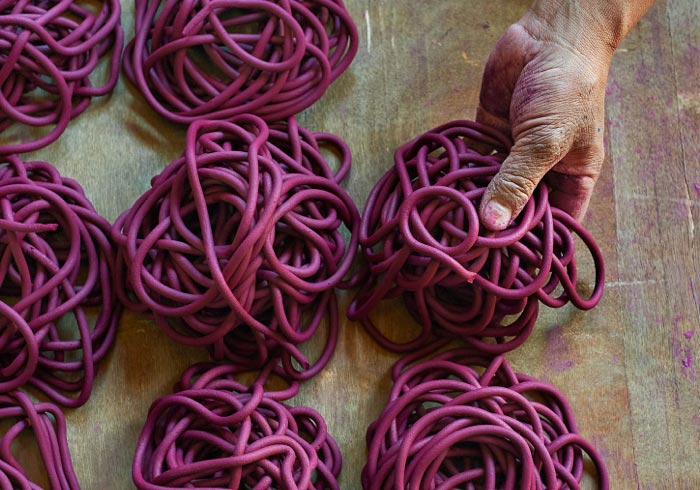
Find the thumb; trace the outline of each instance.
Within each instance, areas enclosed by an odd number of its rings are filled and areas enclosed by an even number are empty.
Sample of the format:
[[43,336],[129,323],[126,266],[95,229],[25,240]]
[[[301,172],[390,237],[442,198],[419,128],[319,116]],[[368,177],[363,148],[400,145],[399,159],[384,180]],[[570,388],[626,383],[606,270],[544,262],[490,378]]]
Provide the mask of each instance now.
[[562,145],[553,138],[549,137],[542,138],[526,136],[517,140],[512,148],[509,156],[503,163],[499,171],[492,179],[485,192],[480,205],[480,215],[482,224],[490,230],[497,231],[507,228],[512,221],[521,212],[537,186],[544,176],[568,151],[571,144]]

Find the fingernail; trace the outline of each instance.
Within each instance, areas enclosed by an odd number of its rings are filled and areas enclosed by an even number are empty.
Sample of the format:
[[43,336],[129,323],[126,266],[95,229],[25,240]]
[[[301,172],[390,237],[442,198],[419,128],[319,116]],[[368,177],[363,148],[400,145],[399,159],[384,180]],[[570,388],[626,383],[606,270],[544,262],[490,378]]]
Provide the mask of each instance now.
[[490,200],[483,210],[482,216],[484,224],[487,228],[494,230],[502,230],[508,227],[511,221],[512,212],[506,206],[495,200]]

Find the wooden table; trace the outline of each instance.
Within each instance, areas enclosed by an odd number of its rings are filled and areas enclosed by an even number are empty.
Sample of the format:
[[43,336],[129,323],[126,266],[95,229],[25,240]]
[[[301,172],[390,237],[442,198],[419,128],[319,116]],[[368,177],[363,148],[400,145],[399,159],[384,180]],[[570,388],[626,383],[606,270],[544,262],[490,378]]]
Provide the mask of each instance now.
[[[585,223],[597,237],[607,261],[607,293],[597,309],[585,313],[570,307],[555,311],[544,309],[529,343],[507,357],[517,370],[551,381],[569,397],[583,434],[595,443],[607,461],[614,489],[700,489],[700,253],[700,193],[694,185],[700,181],[700,6],[695,0],[659,1],[616,53],[610,77],[607,101],[606,165]],[[360,205],[377,178],[391,165],[394,148],[416,135],[448,120],[474,117],[483,66],[500,33],[526,10],[529,0],[432,0],[427,2],[347,0],[361,33],[361,48],[353,66],[315,106],[299,117],[304,126],[343,135],[354,151],[354,165],[348,189]],[[151,401],[169,391],[184,367],[207,357],[202,351],[177,346],[141,315],[125,314],[115,348],[101,367],[93,396],[87,406],[67,413],[73,459],[84,489],[132,489],[130,470],[135,443]],[[95,102],[84,115],[73,122],[59,141],[31,157],[53,162],[64,174],[80,181],[100,212],[112,220],[148,188],[150,179],[183,150],[184,129],[166,123],[147,107],[139,95],[122,78],[113,97]],[[344,454],[343,489],[360,490],[359,475],[365,459],[365,427],[380,413],[390,386],[388,370],[397,357],[380,350],[356,323],[344,321],[336,355],[325,371],[304,385],[294,403],[316,407],[325,417]],[[395,332],[411,329],[411,322],[401,310],[389,305],[378,314],[386,329]],[[123,18],[129,38],[132,30],[132,4],[126,1]]]

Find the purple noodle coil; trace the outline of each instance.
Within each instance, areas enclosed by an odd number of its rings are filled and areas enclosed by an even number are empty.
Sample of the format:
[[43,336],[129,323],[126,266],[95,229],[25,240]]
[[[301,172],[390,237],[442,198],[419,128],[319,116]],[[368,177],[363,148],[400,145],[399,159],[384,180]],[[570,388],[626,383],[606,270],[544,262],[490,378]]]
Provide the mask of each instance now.
[[121,309],[111,285],[116,252],[109,239],[110,227],[108,222],[97,213],[76,181],[62,177],[54,167],[44,162],[22,162],[19,158],[12,156],[0,159],[0,296],[4,299],[0,303],[0,393],[7,393],[28,383],[61,405],[75,407],[84,404],[90,396],[97,364],[103,359],[114,340]]
[[233,116],[246,113],[255,114],[269,121],[284,119],[306,109],[321,97],[333,81],[347,69],[357,52],[359,33],[342,0],[196,0],[185,2],[166,0],[137,0],[135,14],[135,38],[128,44],[124,61],[125,72],[153,108],[167,119],[180,123],[189,123],[198,119],[229,119]]
[[[371,278],[370,286],[356,294],[347,316],[361,322],[374,339],[387,349],[398,352],[412,351],[439,338],[460,339],[485,352],[499,354],[516,348],[527,339],[536,321],[540,302],[551,307],[560,307],[570,302],[582,310],[594,307],[601,298],[604,285],[604,266],[601,252],[589,232],[567,214],[549,204],[547,186],[540,185],[522,212],[505,231],[493,232],[481,227],[478,216],[479,203],[485,189],[507,155],[511,144],[507,137],[488,127],[470,121],[455,121],[432,130],[399,148],[395,154],[395,164],[378,182],[369,195],[362,218],[360,242]],[[371,322],[370,313],[382,300],[400,297],[423,329],[415,339],[401,344],[389,339]],[[589,298],[585,300],[576,289],[575,234],[580,237],[592,255],[596,270],[595,286]],[[489,153],[476,151],[474,142],[494,149]]]
[[298,384],[294,382],[287,390],[272,392],[263,390],[265,373],[250,387],[236,381],[237,368],[231,365],[223,366],[200,364],[188,369],[173,394],[162,397],[153,403],[138,441],[132,470],[134,482],[138,490],[158,490],[192,488],[223,489],[238,489],[339,490],[337,479],[341,469],[341,455],[337,444],[327,431],[325,421],[315,410],[304,407],[291,407],[282,402],[298,393]]
[[30,481],[28,476],[11,451],[14,442],[26,431],[31,431],[38,445],[41,462],[52,490],[81,490],[75,474],[67,441],[66,422],[60,409],[51,403],[34,403],[23,392],[16,391],[0,395],[0,421],[13,420],[7,431],[0,434],[0,489],[37,490],[41,488],[34,482]]
[[[152,187],[114,223],[113,238],[119,243],[117,286],[123,301],[129,308],[150,313],[161,328],[174,340],[188,345],[209,347],[214,359],[226,359],[236,364],[258,369],[272,359],[279,359],[279,367],[289,379],[307,379],[322,370],[334,351],[338,334],[339,315],[335,287],[353,287],[358,278],[345,279],[355,256],[360,217],[352,199],[339,185],[350,169],[350,151],[340,138],[326,134],[315,134],[298,126],[295,120],[270,126],[256,116],[242,115],[229,122],[197,121],[188,130],[185,152],[152,181]],[[328,327],[324,349],[313,366],[297,347],[313,337],[325,321]],[[342,160],[335,175],[321,154],[319,145],[335,150]]]
[[568,402],[555,387],[523,374],[515,373],[502,356],[489,357],[470,349],[457,349],[440,353],[422,362],[414,362],[420,357],[414,354],[396,363],[393,374],[394,382],[387,405],[367,432],[368,460],[362,474],[363,490],[439,489],[444,490],[471,488],[514,490],[579,490],[584,474],[585,454],[591,459],[597,475],[597,489],[609,489],[608,475],[604,463],[594,447],[579,434]]
[[[120,22],[121,7],[118,0],[89,1],[85,0],[30,0],[18,1],[0,0],[0,133],[15,123],[36,127],[53,126],[51,130],[37,139],[16,144],[0,145],[0,155],[34,151],[55,141],[63,132],[71,119],[75,118],[87,108],[93,97],[107,95],[117,83],[123,42],[123,33]],[[108,77],[101,86],[95,86],[90,78],[100,61],[111,49]]]

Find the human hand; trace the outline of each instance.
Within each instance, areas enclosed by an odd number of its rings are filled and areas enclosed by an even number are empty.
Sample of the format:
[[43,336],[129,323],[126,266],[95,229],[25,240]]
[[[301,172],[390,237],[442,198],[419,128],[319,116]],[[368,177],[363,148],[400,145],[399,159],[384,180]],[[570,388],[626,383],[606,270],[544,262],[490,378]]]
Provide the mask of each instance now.
[[[612,22],[615,12],[580,11],[589,7],[573,7],[565,0],[541,0],[519,21],[508,29],[499,40],[487,63],[483,77],[477,120],[511,135],[514,142],[511,152],[485,192],[480,209],[482,223],[491,230],[504,230],[520,212],[543,177],[550,188],[550,202],[579,220],[584,216],[604,158],[603,138],[605,89],[610,63],[615,49],[626,33],[651,4],[652,0],[617,5],[625,15],[616,23]],[[602,0],[605,9],[612,9],[617,2]],[[630,4],[635,4],[637,11],[629,13]]]

